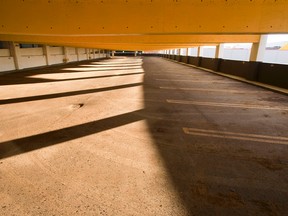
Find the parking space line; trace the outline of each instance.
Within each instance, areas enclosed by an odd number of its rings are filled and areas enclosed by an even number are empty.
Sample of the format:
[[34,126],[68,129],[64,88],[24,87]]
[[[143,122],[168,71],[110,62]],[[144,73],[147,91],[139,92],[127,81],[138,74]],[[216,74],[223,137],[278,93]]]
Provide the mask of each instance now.
[[267,136],[263,135],[251,134],[238,133],[209,130],[198,129],[192,128],[188,128],[184,127],[183,130],[184,133],[189,135],[202,136],[218,138],[231,139],[243,140],[248,141],[263,142],[267,143],[282,144],[288,145],[288,138],[286,137]]
[[189,82],[204,83],[224,83],[224,84],[228,83],[232,83],[234,84],[239,83],[241,82],[230,81],[226,81],[210,80],[195,80],[179,79],[156,79],[154,80],[161,81],[168,81],[183,82]]
[[208,106],[220,107],[231,108],[237,108],[254,109],[273,110],[283,110],[288,111],[288,107],[271,106],[267,106],[259,104],[260,105],[252,104],[246,104],[228,103],[210,102],[191,101],[183,100],[175,100],[167,99],[166,101],[169,103],[180,104],[189,105]]
[[230,90],[224,89],[211,89],[195,88],[184,88],[168,87],[160,87],[160,89],[175,90],[193,91],[198,91],[213,92],[217,92],[234,93],[253,93],[262,92],[260,91],[253,91],[247,90],[243,91],[239,90],[234,90],[228,89]]

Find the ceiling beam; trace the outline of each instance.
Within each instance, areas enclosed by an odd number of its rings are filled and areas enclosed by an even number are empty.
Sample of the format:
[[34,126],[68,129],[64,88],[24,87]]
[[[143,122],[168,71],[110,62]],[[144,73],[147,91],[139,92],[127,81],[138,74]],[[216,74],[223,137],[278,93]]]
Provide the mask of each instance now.
[[59,1],[53,0],[2,0],[0,3],[0,34],[17,34],[22,35],[31,34],[54,35],[121,35],[186,34],[254,34],[277,33],[288,33],[288,0],[225,0],[176,0],[155,0],[151,1],[145,0],[63,0]]

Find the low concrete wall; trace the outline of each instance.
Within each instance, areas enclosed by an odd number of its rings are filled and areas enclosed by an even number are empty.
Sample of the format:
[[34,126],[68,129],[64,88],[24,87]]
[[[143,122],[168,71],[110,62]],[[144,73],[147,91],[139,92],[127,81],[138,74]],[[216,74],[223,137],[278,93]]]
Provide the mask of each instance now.
[[48,46],[29,48],[20,48],[19,43],[11,43],[11,48],[7,49],[0,49],[0,72],[3,72],[17,70],[17,65],[19,70],[29,68],[45,66],[50,65],[60,64],[85,60],[94,59],[105,58],[106,54],[102,52],[101,54],[97,53],[97,54],[92,53],[96,50],[90,50],[91,54],[87,55],[87,49],[83,48],[66,47],[66,52],[64,51],[64,47],[58,47]]
[[271,85],[272,85],[288,89],[288,65],[273,64],[267,63],[261,63],[259,66],[258,75],[258,79],[257,81]]
[[180,58],[181,62],[186,63],[188,63],[188,56],[180,56]]
[[206,58],[202,57],[201,59],[200,66],[211,70],[218,71],[219,66],[221,59],[211,58]]
[[283,88],[288,88],[288,65],[274,64],[258,62],[254,62],[240,61],[221,59],[200,57],[184,56],[168,55],[167,58],[175,59],[182,62],[212,70],[244,78],[248,80],[255,81]]
[[245,78],[248,80],[257,81],[258,71],[259,62],[251,62],[241,61],[227,60],[221,59],[218,71],[221,72]]
[[189,56],[188,59],[188,64],[195,65],[196,66],[200,66],[201,61],[201,57],[195,57]]

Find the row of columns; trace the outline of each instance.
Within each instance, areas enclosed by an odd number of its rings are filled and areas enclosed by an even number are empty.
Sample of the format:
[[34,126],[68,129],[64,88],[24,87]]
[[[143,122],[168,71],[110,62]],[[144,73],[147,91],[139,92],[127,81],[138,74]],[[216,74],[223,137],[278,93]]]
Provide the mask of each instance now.
[[[268,38],[268,35],[261,35],[260,40],[258,43],[253,43],[251,48],[250,55],[250,61],[255,61],[262,62],[264,58],[264,55]],[[184,51],[185,53],[184,55],[188,56],[191,48],[181,48],[183,49],[179,49],[167,50],[166,49],[165,54],[176,55],[183,55]],[[223,43],[216,46],[215,58],[223,58],[224,56],[224,45]],[[203,48],[204,47],[200,46],[198,47],[197,48],[197,57],[199,57],[203,56]]]
[[[20,69],[19,62],[19,57],[20,55],[21,57],[19,44],[14,42],[10,42],[9,45],[9,49],[14,60],[15,67],[17,70]],[[87,59],[94,59],[98,57],[100,58],[101,57],[101,53],[104,54],[105,52],[108,53],[104,50],[100,51],[102,50],[92,49],[85,49],[85,52],[87,56]],[[47,45],[43,45],[43,55],[45,56],[46,64],[48,65],[52,65],[51,61],[49,57],[51,53],[50,52],[50,47]],[[64,60],[65,58],[68,63],[69,52],[68,54],[68,47],[63,47],[63,50]],[[80,59],[79,54],[79,49],[77,48],[75,48],[75,52],[77,56],[77,61],[81,60]],[[98,56],[95,55],[99,54],[98,55]],[[98,52],[97,54],[95,53]]]

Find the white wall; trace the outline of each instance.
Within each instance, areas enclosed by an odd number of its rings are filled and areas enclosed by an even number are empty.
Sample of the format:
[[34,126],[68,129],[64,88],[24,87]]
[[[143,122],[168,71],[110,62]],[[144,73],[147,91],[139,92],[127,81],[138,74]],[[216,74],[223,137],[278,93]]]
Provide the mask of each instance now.
[[49,57],[49,61],[51,65],[55,64],[59,64],[63,63],[64,56],[64,52],[63,47],[48,47],[50,55]]
[[44,56],[43,49],[42,47],[38,48],[16,48],[20,50],[18,52],[19,54],[18,59],[19,69],[29,68],[33,67],[37,67],[46,65],[46,57]]
[[34,56],[36,55],[32,55],[30,56],[20,56],[18,59],[19,65],[19,69],[31,68],[34,67],[45,66],[46,64],[46,57],[44,55]]
[[[87,58],[86,49],[84,48],[78,48],[78,53],[80,62],[82,60],[87,60]],[[97,59],[97,56],[96,57]]]
[[10,57],[10,50],[8,49],[0,49],[0,57]]
[[15,70],[14,58],[10,56],[10,50],[8,49],[0,49],[0,72],[4,71],[8,71]]
[[[10,54],[15,53],[18,64],[19,69],[32,68],[34,67],[45,66],[47,65],[47,58],[45,49],[43,47],[31,48],[20,48],[19,44],[11,44],[15,51],[8,49],[0,49],[0,72],[15,70],[17,69],[15,63],[14,59],[15,57]],[[78,48],[78,57],[77,54],[76,48],[70,47],[66,47],[66,55],[65,55],[63,47],[51,47],[47,46],[48,59],[49,65],[57,64],[61,64],[65,63],[65,60],[67,56],[68,62],[74,62],[79,60],[79,61],[88,59],[86,51],[89,49]],[[100,58],[106,57],[105,53],[100,55],[95,53],[95,59]],[[93,59],[94,56],[92,52],[89,58]],[[90,49],[91,52],[94,50]]]

